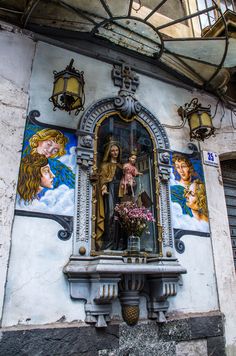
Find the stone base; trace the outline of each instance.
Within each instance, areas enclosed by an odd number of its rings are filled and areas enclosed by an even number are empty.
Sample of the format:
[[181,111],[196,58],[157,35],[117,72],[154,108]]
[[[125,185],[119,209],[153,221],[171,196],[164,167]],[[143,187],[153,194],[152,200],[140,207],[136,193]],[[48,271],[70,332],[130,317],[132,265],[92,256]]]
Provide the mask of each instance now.
[[207,313],[199,315],[191,315],[182,318],[169,320],[164,324],[157,324],[153,321],[144,321],[134,327],[130,327],[124,324],[111,324],[106,328],[97,329],[91,326],[80,325],[75,326],[63,324],[38,328],[16,329],[2,329],[0,343],[0,355],[9,356],[33,356],[37,355],[46,356],[66,356],[71,355],[75,356],[79,355],[88,356],[123,356],[127,355],[132,356],[154,356],[158,355],[169,356],[225,356],[225,349],[223,333],[223,319],[221,313]]

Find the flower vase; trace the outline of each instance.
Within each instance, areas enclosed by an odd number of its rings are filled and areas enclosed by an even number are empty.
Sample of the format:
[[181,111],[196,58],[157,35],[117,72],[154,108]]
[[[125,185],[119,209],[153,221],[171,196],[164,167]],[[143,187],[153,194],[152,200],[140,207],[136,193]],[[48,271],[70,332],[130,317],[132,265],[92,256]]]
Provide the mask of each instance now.
[[140,253],[140,238],[139,236],[131,235],[128,238],[127,245],[127,249],[128,253],[130,253],[132,255],[136,255]]

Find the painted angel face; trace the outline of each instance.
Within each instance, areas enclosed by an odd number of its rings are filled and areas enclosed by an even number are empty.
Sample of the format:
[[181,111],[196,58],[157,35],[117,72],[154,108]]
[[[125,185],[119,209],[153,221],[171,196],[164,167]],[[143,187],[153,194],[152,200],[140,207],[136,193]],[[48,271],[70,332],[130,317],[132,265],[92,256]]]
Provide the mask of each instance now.
[[187,164],[185,161],[176,161],[175,163],[175,167],[182,180],[186,182],[190,182],[191,178],[191,169]]
[[41,177],[40,186],[46,188],[53,188],[53,179],[55,176],[52,172],[48,163],[47,165],[41,168]]
[[197,187],[196,183],[193,182],[188,188],[185,193],[186,201],[186,205],[193,210],[198,210],[199,208],[198,203],[198,199],[196,189],[197,191]]
[[57,154],[59,152],[60,148],[60,144],[57,143],[52,140],[43,140],[45,141],[40,141],[39,140],[37,149],[36,149],[39,154],[43,154],[44,155],[48,158],[52,156]]

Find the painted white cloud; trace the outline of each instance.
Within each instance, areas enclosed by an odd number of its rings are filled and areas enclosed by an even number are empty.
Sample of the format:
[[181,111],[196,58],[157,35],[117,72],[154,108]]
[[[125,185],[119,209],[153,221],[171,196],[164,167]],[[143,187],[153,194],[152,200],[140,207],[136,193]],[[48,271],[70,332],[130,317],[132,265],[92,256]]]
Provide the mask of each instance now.
[[209,232],[209,223],[204,221],[200,221],[195,218],[196,217],[191,217],[187,215],[182,214],[182,210],[181,206],[177,203],[172,202],[171,206],[172,212],[172,223],[174,228],[179,229],[196,231],[203,232]]
[[16,209],[31,211],[46,213],[51,214],[67,215],[72,216],[74,215],[74,189],[70,189],[65,185],[61,185],[57,188],[52,190],[48,190],[45,194],[41,199],[34,199],[32,203],[30,204],[25,203],[23,200],[17,200]]
[[76,154],[75,152],[76,146],[72,146],[70,149],[69,154],[64,155],[59,158],[58,160],[59,160],[64,164],[70,168],[75,174],[76,160]]
[[176,185],[176,184],[181,185],[180,182],[175,179],[175,176],[173,172],[171,170],[170,177],[170,184],[171,186]]

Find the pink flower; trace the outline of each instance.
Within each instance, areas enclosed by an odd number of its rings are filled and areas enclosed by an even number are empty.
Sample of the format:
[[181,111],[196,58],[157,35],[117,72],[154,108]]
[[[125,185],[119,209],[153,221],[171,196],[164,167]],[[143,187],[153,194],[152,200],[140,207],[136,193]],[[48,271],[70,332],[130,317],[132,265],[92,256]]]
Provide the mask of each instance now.
[[138,207],[136,203],[130,202],[125,202],[123,203],[117,204],[114,210],[117,214],[116,215],[116,219],[119,221],[123,228],[125,230],[130,234],[132,233],[141,236],[144,230],[147,229],[147,223],[150,222],[154,222],[155,220],[151,212],[144,207]]

